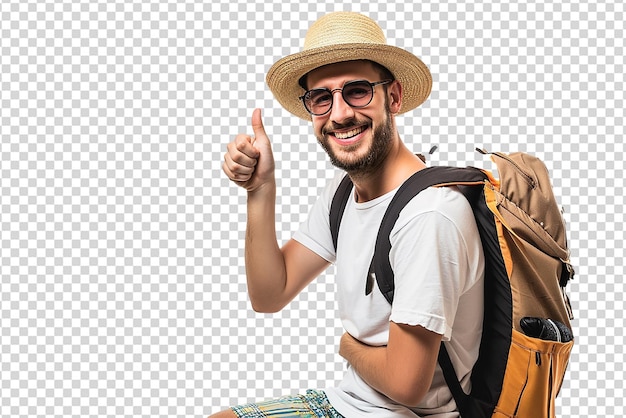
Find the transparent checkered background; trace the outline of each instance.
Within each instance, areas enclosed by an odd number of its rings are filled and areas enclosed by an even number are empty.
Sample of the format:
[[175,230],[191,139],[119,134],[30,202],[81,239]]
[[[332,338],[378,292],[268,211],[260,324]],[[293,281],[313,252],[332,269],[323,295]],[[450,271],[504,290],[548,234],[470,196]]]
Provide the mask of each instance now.
[[132,2],[4,1],[0,5],[0,416],[201,417],[233,404],[332,385],[340,380],[345,367],[336,354],[341,328],[336,318],[332,268],[281,313],[272,316],[252,313],[247,299],[242,256],[246,193],[229,183],[220,171],[225,145],[239,132],[251,132],[249,120],[253,107],[263,107],[265,125],[275,147],[279,184],[277,225],[281,242],[288,239],[333,171],[311,135],[308,124],[289,115],[273,99],[264,82],[264,74],[277,58],[299,51],[307,26],[323,13],[338,10],[364,11],[381,23],[391,43],[411,50],[429,64],[434,76],[433,94],[424,106],[398,119],[403,138],[417,153],[438,146],[431,163],[492,166],[488,160],[473,152],[474,146],[503,151],[523,150],[543,157],[552,174],[557,195],[564,206],[577,276],[569,289],[577,318],[574,323],[577,342],[558,406],[559,417],[621,417],[624,413],[624,188],[625,62],[624,5],[621,1],[442,2],[431,0],[418,2],[302,1]]

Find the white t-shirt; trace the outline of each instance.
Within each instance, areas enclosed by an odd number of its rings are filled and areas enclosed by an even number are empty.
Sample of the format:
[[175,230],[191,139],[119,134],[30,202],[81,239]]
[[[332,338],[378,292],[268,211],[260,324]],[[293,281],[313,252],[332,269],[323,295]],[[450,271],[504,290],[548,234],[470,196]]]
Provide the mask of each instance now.
[[[384,347],[388,341],[389,321],[411,325],[419,325],[443,336],[456,371],[466,392],[470,389],[470,371],[477,358],[482,328],[484,260],[478,230],[470,207],[466,199],[455,187],[427,188],[407,204],[400,214],[390,237],[391,245],[390,260],[395,276],[395,289],[393,307],[389,304],[375,284],[372,293],[365,295],[366,278],[373,254],[375,241],[381,220],[397,189],[369,202],[356,203],[353,192],[347,204],[341,224],[336,255],[333,246],[329,222],[330,203],[342,176],[337,176],[325,189],[312,208],[308,219],[294,235],[294,239],[336,266],[336,279],[339,315],[345,330],[365,344]],[[437,366],[432,386],[418,407],[410,409],[395,402],[369,386],[349,367],[343,381],[336,387],[324,389],[330,402],[342,415],[351,418],[365,415],[378,418],[391,418],[423,416],[442,418],[458,417],[452,396],[445,383],[441,369]]]

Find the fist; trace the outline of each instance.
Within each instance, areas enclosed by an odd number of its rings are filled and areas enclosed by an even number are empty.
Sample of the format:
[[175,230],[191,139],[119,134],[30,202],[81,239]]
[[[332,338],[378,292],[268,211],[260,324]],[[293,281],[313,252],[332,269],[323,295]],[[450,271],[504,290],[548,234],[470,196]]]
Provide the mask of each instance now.
[[243,134],[237,135],[233,141],[228,144],[223,164],[223,171],[231,181],[250,192],[256,190],[264,184],[275,181],[274,174],[275,167],[272,149],[261,118],[261,112],[259,108],[253,111],[251,123],[254,136]]

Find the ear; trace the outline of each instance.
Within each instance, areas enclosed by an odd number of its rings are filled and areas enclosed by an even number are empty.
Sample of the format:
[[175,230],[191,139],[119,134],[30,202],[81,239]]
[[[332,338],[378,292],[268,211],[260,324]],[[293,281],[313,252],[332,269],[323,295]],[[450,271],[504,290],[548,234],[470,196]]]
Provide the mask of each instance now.
[[401,84],[398,80],[394,80],[388,87],[388,97],[389,109],[392,114],[397,114],[401,108],[402,102],[402,93],[403,93]]

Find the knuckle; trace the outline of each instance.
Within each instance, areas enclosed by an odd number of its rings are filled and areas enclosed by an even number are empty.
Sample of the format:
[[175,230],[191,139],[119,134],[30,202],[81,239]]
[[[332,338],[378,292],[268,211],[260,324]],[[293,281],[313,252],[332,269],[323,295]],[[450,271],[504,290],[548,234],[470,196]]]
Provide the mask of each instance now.
[[246,148],[250,142],[250,138],[248,136],[244,135],[238,135],[235,140],[234,142],[234,146],[238,151],[243,152]]
[[234,173],[236,174],[240,174],[242,172],[243,166],[240,166],[242,165],[238,163],[233,161],[230,166],[230,170]]
[[235,176],[249,176],[253,169],[238,162],[233,159],[231,159],[223,164],[228,168],[226,169]]

